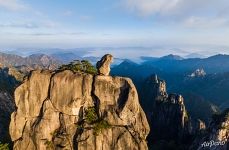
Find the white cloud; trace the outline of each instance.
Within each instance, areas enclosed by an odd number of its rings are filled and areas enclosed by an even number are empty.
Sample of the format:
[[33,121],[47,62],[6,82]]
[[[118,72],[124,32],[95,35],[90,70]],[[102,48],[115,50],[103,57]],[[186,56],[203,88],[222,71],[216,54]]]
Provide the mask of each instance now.
[[227,25],[229,25],[229,20],[226,18],[221,18],[223,17],[219,18],[221,17],[214,18],[200,17],[192,16],[190,17],[185,20],[184,21],[184,26],[192,28],[206,28],[204,29],[210,28],[214,28],[221,27]]
[[124,8],[136,15],[142,17],[147,17],[151,18],[150,16],[160,24],[175,23],[174,25],[178,25],[180,24],[186,27],[209,27],[207,28],[214,27],[223,27],[228,26],[229,19],[228,14],[229,6],[229,2],[226,0],[122,0]]
[[170,16],[175,14],[182,15],[188,15],[198,13],[204,13],[202,12],[209,13],[219,13],[223,11],[228,10],[229,6],[229,4],[227,0],[121,0],[123,5],[129,10],[134,12],[135,14],[147,16],[158,14],[162,15],[166,15]]
[[25,28],[29,29],[38,28],[39,26],[37,24],[33,23],[20,23],[10,22],[8,23],[0,23],[0,27],[13,28]]
[[15,22],[9,22],[1,23],[0,21],[0,27],[3,28],[12,29],[12,30],[16,28],[32,29],[45,28],[55,28],[59,26],[59,24],[50,20],[35,21],[17,20],[13,21]]
[[147,16],[152,14],[161,13],[166,13],[171,11],[183,0],[123,0],[126,2],[124,3],[127,8],[128,9],[132,11],[136,11],[139,15],[143,16]]
[[20,1],[18,0],[0,0],[0,7],[2,7],[8,10],[14,11],[18,11],[27,9],[27,6]]

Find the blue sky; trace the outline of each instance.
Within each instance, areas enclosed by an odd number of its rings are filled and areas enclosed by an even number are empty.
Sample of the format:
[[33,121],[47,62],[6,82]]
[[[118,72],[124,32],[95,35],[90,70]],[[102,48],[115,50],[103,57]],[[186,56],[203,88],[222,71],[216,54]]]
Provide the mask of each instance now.
[[[229,53],[229,0],[95,0],[4,0],[0,0],[0,49],[27,48],[64,48],[93,47],[146,47],[143,49],[140,48],[127,51],[126,53],[133,53],[133,55],[162,55],[172,53],[183,55],[196,52],[206,55],[218,53]],[[112,52],[120,56],[123,50],[114,48]],[[107,51],[98,51],[95,53],[98,55]]]

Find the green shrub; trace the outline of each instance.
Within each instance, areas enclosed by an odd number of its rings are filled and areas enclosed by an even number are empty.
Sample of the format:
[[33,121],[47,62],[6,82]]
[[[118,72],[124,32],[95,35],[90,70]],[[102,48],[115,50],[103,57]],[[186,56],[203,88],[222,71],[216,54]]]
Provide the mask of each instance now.
[[98,135],[103,129],[107,129],[111,127],[111,126],[107,121],[103,120],[99,120],[99,121],[95,123],[93,128],[94,130],[94,135]]
[[0,150],[9,150],[9,144],[7,143],[1,143],[0,141]]
[[74,60],[74,61],[68,64],[63,65],[58,68],[58,70],[62,71],[63,70],[70,70],[74,72],[83,72],[95,75],[96,73],[97,75],[97,70],[89,61],[85,60]]
[[[96,111],[95,107],[90,107],[86,110],[85,111],[85,123],[87,123],[91,125],[92,125],[92,127],[94,135],[98,135],[102,130],[110,128],[111,126],[107,121],[102,118],[100,118],[96,112]],[[84,127],[84,125],[82,124],[78,125],[77,126],[78,129],[83,129]]]
[[87,123],[91,124],[97,121],[99,117],[98,116],[96,112],[96,109],[93,107],[88,108],[85,112],[85,119]]

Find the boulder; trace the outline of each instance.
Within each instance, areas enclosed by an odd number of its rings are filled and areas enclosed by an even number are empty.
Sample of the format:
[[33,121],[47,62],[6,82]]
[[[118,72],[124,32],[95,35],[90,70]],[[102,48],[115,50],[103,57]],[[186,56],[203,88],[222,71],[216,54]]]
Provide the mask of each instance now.
[[96,66],[98,70],[98,72],[101,76],[102,75],[108,76],[110,72],[110,65],[113,61],[113,56],[109,54],[107,54],[103,56],[100,61],[97,62]]

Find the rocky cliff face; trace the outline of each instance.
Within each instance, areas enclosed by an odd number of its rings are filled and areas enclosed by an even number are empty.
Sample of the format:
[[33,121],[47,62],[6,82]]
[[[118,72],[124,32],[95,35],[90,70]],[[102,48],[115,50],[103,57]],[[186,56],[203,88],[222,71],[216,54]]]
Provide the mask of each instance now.
[[13,92],[16,87],[20,82],[15,78],[19,77],[19,73],[17,72],[12,68],[1,68],[0,66],[0,142],[6,143],[10,143],[11,139],[10,141],[9,129],[10,117],[11,113],[15,110],[15,105],[13,99]]
[[[167,94],[166,89],[166,85],[165,81],[159,79],[156,75],[152,75],[147,81],[146,79],[146,85],[144,93],[148,93],[148,96],[146,98],[148,107],[147,111],[147,115],[150,125],[150,129],[151,127],[150,133],[148,137],[148,142],[153,149],[171,149],[177,147],[179,145],[185,144],[190,134],[191,127],[191,123],[184,104],[184,100],[181,95],[173,94]],[[183,150],[186,147],[182,147]]]
[[141,99],[143,107],[143,108],[147,114],[149,112],[151,115],[151,113],[154,109],[153,107],[154,103],[156,100],[161,101],[165,99],[167,99],[168,95],[166,91],[166,84],[164,80],[159,79],[157,75],[151,75],[150,77],[146,79],[141,90],[140,89],[140,93],[142,100]]
[[[207,127],[204,122],[199,119],[192,119],[188,114],[184,104],[184,100],[181,95],[173,94],[167,94],[166,89],[165,81],[159,79],[157,76],[153,75],[147,80],[146,85],[152,87],[147,89],[148,93],[152,93],[151,98],[151,103],[152,109],[147,113],[151,129],[148,138],[148,142],[151,149],[161,150],[162,149],[168,149],[187,150],[185,149],[194,150],[227,150],[229,146],[229,109],[222,113],[223,114],[214,115],[210,123]],[[150,99],[148,99],[148,105],[150,105]]]
[[11,114],[14,110],[14,106],[13,99],[12,95],[11,95],[7,92],[5,91],[1,91],[0,89],[0,141],[4,143],[9,143],[10,139],[9,130],[10,116]]
[[151,127],[152,131],[150,135],[151,135],[152,140],[169,140],[167,141],[173,140],[177,142],[178,142],[182,141],[185,136],[189,133],[188,128],[189,130],[189,119],[184,105],[184,101],[181,95],[170,94],[167,99],[165,99],[162,101],[155,101],[154,111],[152,113],[150,118],[151,122]]
[[229,108],[222,113],[223,114],[214,115],[211,122],[208,127],[206,131],[205,129],[205,132],[197,136],[192,145],[190,148],[190,150],[228,150],[229,146]]
[[130,79],[121,77],[115,77],[100,75],[93,76],[89,74],[81,73],[74,73],[69,70],[59,72],[41,71],[37,70],[32,72],[22,85],[17,88],[15,92],[15,102],[18,109],[11,115],[10,134],[14,142],[14,150],[29,149],[79,149],[102,150],[117,149],[122,150],[131,149],[142,150],[147,149],[146,138],[149,132],[149,126],[147,120],[138,100],[138,95],[134,85]]

